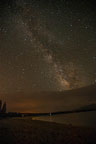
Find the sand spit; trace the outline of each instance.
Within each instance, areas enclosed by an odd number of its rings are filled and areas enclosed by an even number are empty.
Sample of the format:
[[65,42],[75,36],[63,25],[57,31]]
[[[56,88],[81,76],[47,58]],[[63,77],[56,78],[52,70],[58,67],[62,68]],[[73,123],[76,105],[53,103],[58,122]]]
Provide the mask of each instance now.
[[8,143],[17,144],[60,144],[96,144],[96,129],[94,129],[83,127],[74,127],[70,125],[59,124],[55,123],[32,120],[31,118],[14,118],[12,119],[1,119],[0,122],[0,144],[10,144]]

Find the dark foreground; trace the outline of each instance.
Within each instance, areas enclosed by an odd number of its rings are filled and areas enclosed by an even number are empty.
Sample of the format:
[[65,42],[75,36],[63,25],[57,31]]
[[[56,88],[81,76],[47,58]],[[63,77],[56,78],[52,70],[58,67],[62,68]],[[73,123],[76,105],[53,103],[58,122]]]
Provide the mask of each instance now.
[[70,125],[59,124],[47,122],[37,121],[26,118],[20,118],[22,119],[16,118],[14,119],[4,119],[0,120],[0,144],[6,144],[10,143],[15,144],[60,144],[96,144],[96,130],[94,129],[87,128],[81,127],[73,127]]

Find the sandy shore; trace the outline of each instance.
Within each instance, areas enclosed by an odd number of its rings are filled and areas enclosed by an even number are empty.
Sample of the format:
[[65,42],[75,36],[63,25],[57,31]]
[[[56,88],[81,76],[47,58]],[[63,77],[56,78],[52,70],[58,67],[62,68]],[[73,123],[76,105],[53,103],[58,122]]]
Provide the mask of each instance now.
[[69,125],[59,124],[47,122],[33,120],[26,118],[21,119],[17,118],[13,119],[6,119],[0,120],[0,144],[6,144],[10,143],[15,144],[96,144],[96,131],[95,129],[80,127],[73,127]]

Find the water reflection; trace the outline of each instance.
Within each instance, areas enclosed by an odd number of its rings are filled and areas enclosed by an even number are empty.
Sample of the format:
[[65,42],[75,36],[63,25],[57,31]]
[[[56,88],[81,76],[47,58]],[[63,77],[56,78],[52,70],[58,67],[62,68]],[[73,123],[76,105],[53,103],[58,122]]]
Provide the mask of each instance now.
[[94,112],[85,112],[70,114],[66,114],[51,116],[46,116],[42,117],[44,116],[38,117],[33,118],[33,120],[39,120],[52,122],[61,123],[67,124],[71,124],[75,126],[85,126],[92,127],[96,127],[96,111]]

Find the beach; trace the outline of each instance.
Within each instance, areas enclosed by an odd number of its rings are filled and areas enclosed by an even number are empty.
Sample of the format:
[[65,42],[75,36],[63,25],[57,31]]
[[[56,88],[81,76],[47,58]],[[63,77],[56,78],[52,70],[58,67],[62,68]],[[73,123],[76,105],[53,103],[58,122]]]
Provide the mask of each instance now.
[[0,119],[0,143],[3,144],[13,143],[14,144],[60,144],[96,144],[96,129],[92,128],[84,127],[80,127],[69,125],[62,124],[51,122],[47,122],[36,120],[32,120],[32,118],[11,118],[13,119],[7,118],[9,119]]

